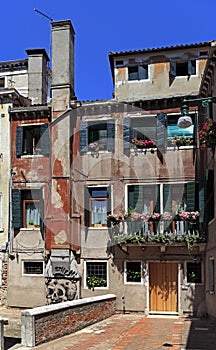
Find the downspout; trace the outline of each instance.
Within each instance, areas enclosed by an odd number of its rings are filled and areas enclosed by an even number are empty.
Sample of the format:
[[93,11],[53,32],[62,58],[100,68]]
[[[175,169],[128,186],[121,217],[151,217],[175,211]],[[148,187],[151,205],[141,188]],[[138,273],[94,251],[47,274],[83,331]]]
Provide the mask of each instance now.
[[9,137],[10,135],[10,171],[9,190],[9,216],[8,221],[9,221],[8,225],[9,233],[8,231],[9,249],[9,257],[12,256],[13,246],[13,241],[12,222],[12,192],[13,178],[14,172],[13,174],[12,163],[12,119],[10,111],[11,107],[9,105],[8,111],[9,115],[10,129]]

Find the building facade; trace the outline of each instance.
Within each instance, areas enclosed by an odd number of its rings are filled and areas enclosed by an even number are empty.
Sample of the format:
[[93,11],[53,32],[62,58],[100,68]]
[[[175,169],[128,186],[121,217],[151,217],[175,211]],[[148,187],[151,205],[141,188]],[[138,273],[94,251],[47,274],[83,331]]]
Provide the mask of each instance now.
[[[175,314],[199,312],[206,298],[205,256],[208,230],[214,214],[209,210],[214,205],[211,198],[206,206],[206,188],[210,192],[212,175],[206,176],[207,157],[199,148],[199,130],[203,112],[198,102],[201,83],[214,42],[123,52],[110,52],[109,57],[114,86],[114,98],[110,100],[80,102],[76,99],[74,84],[74,30],[70,21],[51,22],[52,32],[52,78],[50,103],[47,93],[49,71],[47,67],[48,57],[43,49],[27,50],[30,60],[29,67],[32,73],[28,75],[29,96],[33,102],[27,106],[14,106],[10,111],[12,139],[11,166],[12,171],[11,188],[12,231],[9,242],[8,306],[31,307],[91,296],[112,293],[117,294],[117,310]],[[189,100],[189,115],[180,107]],[[36,71],[38,59],[42,63],[40,72]]]
[[80,123],[80,152],[76,154],[73,163],[74,182],[72,195],[75,211],[81,214],[81,235],[80,268],[83,277],[81,297],[110,292],[117,294],[117,308],[132,311],[142,311],[148,313],[192,313],[198,311],[205,299],[204,262],[205,258],[206,232],[204,212],[203,184],[204,176],[199,170],[200,158],[198,134],[198,106],[196,100],[190,107],[191,127],[177,127],[184,98],[198,98],[200,84],[212,42],[207,43],[109,54],[114,86],[114,99],[110,101],[86,103],[78,111]]

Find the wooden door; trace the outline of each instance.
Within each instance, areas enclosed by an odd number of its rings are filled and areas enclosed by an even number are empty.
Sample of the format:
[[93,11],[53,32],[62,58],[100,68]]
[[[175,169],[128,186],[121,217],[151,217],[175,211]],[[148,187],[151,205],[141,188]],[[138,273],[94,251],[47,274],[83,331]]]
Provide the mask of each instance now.
[[177,312],[178,310],[178,263],[171,263],[163,262],[165,263],[157,262],[149,262],[149,279],[150,307],[150,311],[154,312]]

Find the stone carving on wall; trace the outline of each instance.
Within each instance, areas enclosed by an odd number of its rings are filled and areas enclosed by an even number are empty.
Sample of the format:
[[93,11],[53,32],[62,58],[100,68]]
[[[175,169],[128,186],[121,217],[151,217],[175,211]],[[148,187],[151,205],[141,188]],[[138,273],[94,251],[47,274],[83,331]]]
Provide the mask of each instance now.
[[69,301],[73,300],[77,298],[77,282],[81,279],[81,274],[79,273],[76,261],[72,255],[68,256],[52,256],[52,254],[47,263],[45,271],[46,283],[46,296],[48,304],[61,303],[59,302]]
[[46,283],[46,291],[47,303],[50,304],[61,303],[59,302],[70,301],[76,299],[77,295],[77,281],[73,280],[75,281],[65,278],[47,278]]

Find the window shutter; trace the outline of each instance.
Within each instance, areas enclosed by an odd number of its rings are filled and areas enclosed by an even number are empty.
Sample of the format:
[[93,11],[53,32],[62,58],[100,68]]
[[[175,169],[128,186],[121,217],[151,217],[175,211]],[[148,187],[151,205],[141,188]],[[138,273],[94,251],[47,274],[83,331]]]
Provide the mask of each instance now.
[[174,61],[170,61],[170,72],[169,72],[171,76],[175,77],[176,75],[176,62]]
[[108,196],[107,201],[107,215],[111,214],[111,186],[108,186],[107,191]]
[[113,120],[108,120],[107,123],[107,150],[111,152],[115,151],[114,150],[115,136],[115,121]]
[[171,199],[170,195],[170,192],[171,188],[169,184],[164,184],[163,187],[163,210],[165,211],[172,212],[172,207],[170,197]]
[[196,62],[195,60],[191,61],[193,60],[189,60],[188,63],[188,75],[195,75],[196,73]]
[[89,190],[87,186],[85,186],[84,189],[84,224],[87,229],[89,226],[89,203],[90,197]]
[[44,202],[43,195],[43,191],[41,190],[39,194],[40,204],[40,225],[42,228],[44,221]]
[[131,122],[130,117],[125,117],[123,120],[123,131],[124,147],[125,152],[126,150],[130,150],[130,126]]
[[48,128],[48,124],[42,124],[40,128],[40,138],[41,150],[41,154],[45,155],[49,155],[50,151],[49,132]]
[[164,152],[166,151],[167,143],[167,115],[164,113],[160,113],[156,115],[157,122],[156,126],[157,134],[157,145],[158,149],[159,149]]
[[138,69],[139,79],[141,80],[148,79],[148,67],[147,65],[145,66],[139,66]]
[[21,190],[17,189],[13,189],[12,192],[12,224],[14,228],[21,228],[22,226],[22,214],[21,197]]
[[156,201],[154,211],[158,213],[160,213],[160,187],[158,184],[156,187]]
[[128,186],[128,208],[134,209],[138,212],[142,213],[143,211],[144,204],[143,199],[143,186],[135,185],[131,185],[133,186]]
[[88,151],[88,122],[86,121],[81,121],[80,124],[80,152],[83,152],[81,153]]
[[21,157],[22,153],[23,136],[23,127],[21,126],[17,126],[16,131],[16,157]]
[[194,211],[195,209],[195,182],[191,182],[187,183],[187,211]]
[[203,180],[199,182],[199,213],[200,211],[199,221],[200,223],[204,223],[205,219],[205,184],[204,180]]

